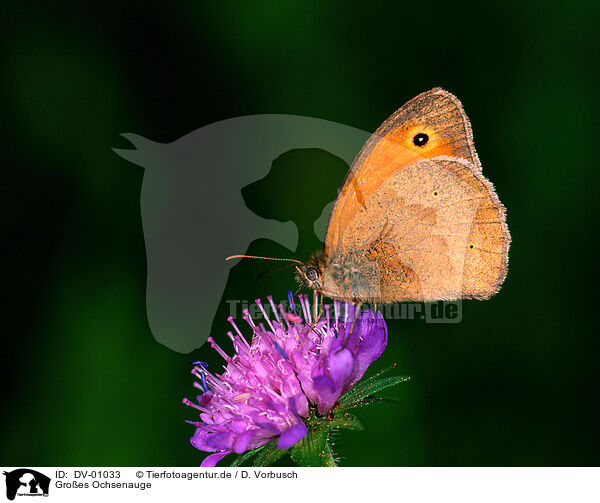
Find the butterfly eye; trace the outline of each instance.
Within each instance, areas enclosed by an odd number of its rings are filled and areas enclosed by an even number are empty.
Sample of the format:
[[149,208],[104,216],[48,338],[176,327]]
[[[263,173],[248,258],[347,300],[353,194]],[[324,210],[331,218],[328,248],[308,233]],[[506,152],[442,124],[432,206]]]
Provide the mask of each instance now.
[[426,145],[429,140],[429,136],[425,133],[419,133],[413,137],[413,142],[415,146],[421,147],[425,145]]
[[309,267],[306,271],[306,276],[309,281],[315,281],[318,277],[318,272],[315,268]]

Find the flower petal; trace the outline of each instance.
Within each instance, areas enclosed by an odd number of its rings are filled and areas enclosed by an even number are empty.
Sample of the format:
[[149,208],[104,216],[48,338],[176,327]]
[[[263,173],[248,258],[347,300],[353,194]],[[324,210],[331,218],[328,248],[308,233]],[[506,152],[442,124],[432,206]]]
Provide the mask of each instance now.
[[227,450],[231,450],[234,438],[234,434],[231,430],[226,432],[218,433],[211,435],[206,438],[206,442],[207,446],[211,447],[213,451]]
[[374,313],[370,310],[367,310],[362,313],[360,320],[357,320],[355,328],[356,332],[360,337],[360,342],[356,351],[353,368],[343,388],[343,392],[346,392],[360,380],[368,368],[370,364],[382,355],[387,344],[388,336],[387,328],[383,316],[380,312]]
[[203,451],[213,452],[218,450],[220,450],[208,445],[208,439],[216,433],[215,430],[207,429],[202,426],[197,428],[193,436],[190,440],[191,444],[196,448]]
[[296,444],[300,440],[306,436],[308,429],[306,425],[302,421],[284,431],[280,436],[277,442],[277,447],[280,449],[286,449]]
[[249,430],[245,432],[237,435],[233,443],[233,448],[234,452],[240,454],[246,450],[247,450],[249,444],[256,430]]
[[300,415],[305,417],[309,415],[309,404],[307,399],[304,394],[298,394],[288,400],[290,404],[291,409],[295,416],[299,417]]
[[317,404],[318,412],[321,416],[331,409],[341,394],[345,383],[353,370],[354,360],[352,353],[346,348],[340,349],[338,344],[331,346],[331,350],[327,358],[327,364],[320,374],[314,377],[314,382],[315,388],[318,394],[317,399]]
[[225,451],[221,452],[217,452],[205,457],[200,466],[203,467],[213,467],[222,459],[227,455],[231,453],[231,451]]

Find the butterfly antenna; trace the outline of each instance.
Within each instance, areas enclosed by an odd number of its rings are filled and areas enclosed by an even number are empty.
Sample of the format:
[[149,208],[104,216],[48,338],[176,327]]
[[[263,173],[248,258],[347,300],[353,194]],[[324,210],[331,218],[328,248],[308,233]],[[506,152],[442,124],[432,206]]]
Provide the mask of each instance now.
[[304,263],[300,261],[295,259],[281,258],[267,257],[261,256],[239,255],[233,255],[228,257],[224,260],[228,261],[237,258],[244,258],[259,259],[266,260],[285,261],[297,263],[303,265],[304,265]]

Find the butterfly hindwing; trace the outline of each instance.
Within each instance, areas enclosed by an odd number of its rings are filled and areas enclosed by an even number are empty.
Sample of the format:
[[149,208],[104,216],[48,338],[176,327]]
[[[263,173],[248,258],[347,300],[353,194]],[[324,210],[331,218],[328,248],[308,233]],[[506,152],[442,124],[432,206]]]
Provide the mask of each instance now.
[[347,224],[338,234],[336,244],[331,243],[323,278],[323,291],[331,297],[381,302],[470,298],[487,298],[498,290],[506,274],[508,245],[510,241],[503,208],[490,182],[485,179],[478,168],[466,160],[442,156],[431,159],[421,159],[398,170],[384,180],[352,216]]

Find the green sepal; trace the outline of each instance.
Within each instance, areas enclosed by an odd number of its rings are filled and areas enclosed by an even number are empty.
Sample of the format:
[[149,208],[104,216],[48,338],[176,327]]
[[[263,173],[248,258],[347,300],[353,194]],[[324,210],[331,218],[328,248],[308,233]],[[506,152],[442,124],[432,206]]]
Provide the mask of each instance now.
[[362,423],[354,416],[346,412],[342,412],[335,409],[335,415],[331,418],[315,418],[311,419],[306,423],[315,428],[323,428],[326,430],[332,430],[345,429],[359,431],[363,429]]
[[258,453],[266,448],[266,445],[245,452],[241,454],[231,463],[230,467],[235,467],[242,466],[242,464],[248,461],[258,454]]
[[382,391],[399,383],[407,381],[411,377],[404,376],[380,377],[391,369],[387,369],[373,376],[358,383],[351,389],[341,397],[337,404],[336,410],[342,411],[364,406],[382,401],[382,399],[376,395]]
[[254,461],[253,466],[258,467],[270,466],[285,454],[287,453],[288,449],[279,449],[277,446],[277,439],[264,446],[266,447],[260,451],[257,457]]
[[230,467],[237,467],[249,462],[252,458],[256,457],[252,463],[254,467],[270,466],[286,453],[287,453],[287,449],[282,450],[277,447],[277,439],[265,445],[241,454],[231,463]]
[[315,467],[336,466],[336,464],[333,453],[329,444],[328,429],[321,424],[317,426],[309,428],[309,431],[306,436],[290,449],[290,454],[295,463],[299,466],[306,467]]

